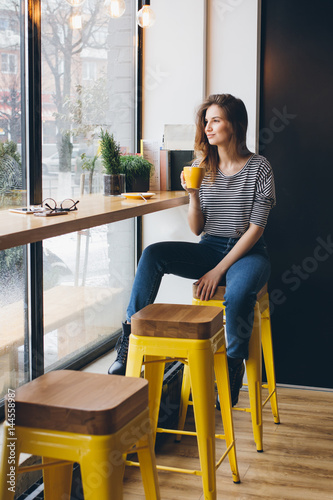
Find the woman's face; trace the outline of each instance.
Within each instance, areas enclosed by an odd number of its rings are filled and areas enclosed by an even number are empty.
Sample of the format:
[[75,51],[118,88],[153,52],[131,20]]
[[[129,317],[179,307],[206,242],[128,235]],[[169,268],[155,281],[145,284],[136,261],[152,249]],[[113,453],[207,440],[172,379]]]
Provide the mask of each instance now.
[[206,112],[205,123],[205,132],[208,139],[210,145],[221,146],[228,146],[230,142],[232,134],[232,127],[230,122],[225,119],[224,113],[220,106],[213,104],[208,108]]

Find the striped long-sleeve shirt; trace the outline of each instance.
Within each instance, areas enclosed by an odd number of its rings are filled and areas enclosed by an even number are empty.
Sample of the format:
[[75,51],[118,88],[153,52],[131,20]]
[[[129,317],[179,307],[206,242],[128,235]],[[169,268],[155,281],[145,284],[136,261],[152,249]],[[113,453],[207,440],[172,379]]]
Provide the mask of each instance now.
[[270,210],[276,204],[274,179],[271,165],[265,157],[254,154],[249,159],[242,169],[234,175],[226,176],[219,169],[213,184],[206,175],[199,191],[200,205],[205,219],[204,232],[210,235],[237,238],[243,235],[251,223],[265,228]]

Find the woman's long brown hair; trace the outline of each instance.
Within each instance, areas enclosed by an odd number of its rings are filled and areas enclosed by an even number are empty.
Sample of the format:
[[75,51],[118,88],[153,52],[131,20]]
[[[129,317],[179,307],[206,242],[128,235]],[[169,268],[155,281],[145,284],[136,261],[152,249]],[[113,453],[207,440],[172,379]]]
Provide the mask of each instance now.
[[206,121],[206,113],[208,108],[214,104],[218,105],[222,110],[226,118],[231,124],[233,133],[230,144],[230,152],[232,156],[240,155],[247,156],[250,152],[247,147],[246,142],[246,135],[248,123],[247,111],[242,100],[229,94],[212,94],[202,104],[197,111],[196,124],[196,131],[194,148],[196,155],[200,161],[200,165],[206,167],[206,172],[211,180],[215,178],[218,168],[219,163],[218,148],[209,144],[205,131]]

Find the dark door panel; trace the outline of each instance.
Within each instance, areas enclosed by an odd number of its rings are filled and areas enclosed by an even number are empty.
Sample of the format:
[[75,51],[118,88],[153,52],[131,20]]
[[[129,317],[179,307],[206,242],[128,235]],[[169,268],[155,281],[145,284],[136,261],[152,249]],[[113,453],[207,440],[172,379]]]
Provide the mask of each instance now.
[[333,263],[333,161],[333,1],[321,0],[315,3],[302,0],[262,0],[262,32],[260,122],[260,153],[268,158],[274,169],[277,193],[277,205],[272,211],[266,231],[266,236],[272,261],[272,275],[270,281],[270,290],[272,305],[272,322],[277,380],[280,383],[319,387],[333,388],[332,354],[333,350],[333,295],[332,291]]

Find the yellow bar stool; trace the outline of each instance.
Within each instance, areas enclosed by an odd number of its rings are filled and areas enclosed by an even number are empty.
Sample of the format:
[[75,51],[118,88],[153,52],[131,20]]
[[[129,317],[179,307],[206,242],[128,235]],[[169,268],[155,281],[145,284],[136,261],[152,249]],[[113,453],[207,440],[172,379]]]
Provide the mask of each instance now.
[[[165,363],[176,359],[188,366],[189,388],[192,393],[196,432],[182,431],[178,433],[197,437],[201,470],[191,470],[184,468],[166,467],[157,465],[157,469],[193,474],[202,476],[204,499],[216,500],[216,470],[228,454],[233,481],[240,482],[236,456],[229,381],[223,323],[223,312],[221,308],[197,307],[190,305],[150,304],[132,316],[126,376],[140,377],[143,364],[145,376],[149,382],[149,405],[154,437],[156,437],[156,432],[178,434],[177,430],[157,428]],[[214,367],[221,404],[221,411],[225,435],[215,435],[214,384]],[[226,451],[219,460],[215,462],[215,438],[226,439]]]
[[[262,408],[270,401],[274,422],[279,425],[280,421],[278,407],[276,385],[274,362],[271,328],[269,305],[269,297],[266,284],[257,295],[257,301],[255,305],[254,318],[254,324],[249,346],[249,358],[246,362],[246,369],[250,404],[250,408],[245,408],[235,407],[234,410],[245,411],[251,413],[252,424],[254,439],[258,452],[263,451]],[[224,296],[226,287],[219,286],[215,294],[211,300],[207,301],[202,301],[196,297],[196,291],[197,287],[194,283],[193,288],[193,293],[192,304],[197,305],[216,306],[224,309]],[[262,384],[262,352],[264,360],[267,378],[267,384]],[[187,407],[186,401],[182,407],[182,412],[180,416],[180,422],[185,422]],[[262,387],[268,390],[268,396],[262,404]],[[186,376],[183,379],[186,384]]]
[[[148,406],[148,385],[147,380],[66,370],[50,372],[17,389],[14,396],[7,398],[6,406],[7,418],[4,427],[4,437],[1,464],[0,495],[1,500],[14,500],[16,474],[38,469],[43,469],[45,500],[57,500],[70,497],[73,463],[76,462],[80,464],[84,497],[93,500],[119,500],[123,498],[123,477],[125,466],[126,454],[133,445],[138,454],[146,498],[153,500],[160,499],[158,481]],[[34,466],[18,468],[20,453],[27,453],[42,457],[42,464]]]

